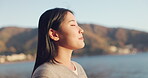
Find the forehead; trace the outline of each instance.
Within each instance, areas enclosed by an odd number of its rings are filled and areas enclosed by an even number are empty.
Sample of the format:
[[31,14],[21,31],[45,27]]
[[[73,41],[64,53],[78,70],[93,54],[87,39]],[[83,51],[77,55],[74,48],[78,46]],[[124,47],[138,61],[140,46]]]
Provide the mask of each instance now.
[[75,17],[71,12],[67,12],[66,16],[65,14],[65,19],[64,20],[65,22],[69,22],[76,21]]

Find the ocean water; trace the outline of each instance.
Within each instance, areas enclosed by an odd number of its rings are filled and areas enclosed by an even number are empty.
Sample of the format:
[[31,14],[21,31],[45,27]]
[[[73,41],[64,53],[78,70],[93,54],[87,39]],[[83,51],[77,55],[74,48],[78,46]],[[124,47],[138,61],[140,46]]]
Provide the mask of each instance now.
[[[83,57],[73,58],[74,61],[76,61],[82,65],[86,72],[88,76],[88,78],[148,78],[148,53],[138,53],[140,54],[130,55],[109,55],[91,56],[87,56]],[[1,64],[0,65],[0,78],[30,78],[34,64],[34,62],[16,62],[18,63]]]

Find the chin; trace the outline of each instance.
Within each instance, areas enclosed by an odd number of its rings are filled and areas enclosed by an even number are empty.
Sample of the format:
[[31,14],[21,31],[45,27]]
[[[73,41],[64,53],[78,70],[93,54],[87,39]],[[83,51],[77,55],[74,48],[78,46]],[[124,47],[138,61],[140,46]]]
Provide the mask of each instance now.
[[84,48],[85,44],[86,43],[83,43],[82,48]]
[[84,42],[82,43],[80,43],[75,45],[71,47],[72,50],[76,50],[79,49],[84,48],[85,44]]
[[79,48],[78,49],[84,48],[85,44],[84,42],[83,44],[79,45]]

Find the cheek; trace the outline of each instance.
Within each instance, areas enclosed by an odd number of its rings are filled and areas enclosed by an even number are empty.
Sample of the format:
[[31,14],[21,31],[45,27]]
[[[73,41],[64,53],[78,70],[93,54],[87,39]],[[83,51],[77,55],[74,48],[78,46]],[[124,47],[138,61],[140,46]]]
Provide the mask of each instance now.
[[80,34],[76,31],[77,32],[73,32],[73,34],[69,35],[68,40],[70,41],[67,43],[71,43],[68,45],[72,45],[73,49],[74,50],[82,48],[85,46],[84,40],[83,40],[79,38],[83,36]]
[[[72,30],[67,30],[66,32],[66,30],[60,33],[60,38],[58,42],[60,46],[73,50],[83,48],[85,44],[84,45],[84,41],[79,39],[79,37],[81,37],[79,33],[74,29],[70,29]],[[62,33],[62,34],[61,35],[61,33]]]
[[70,35],[68,36],[69,35],[66,36],[61,38],[58,42],[59,46],[61,46],[68,49],[74,50],[79,49],[84,47],[84,45],[85,45],[83,40],[79,40],[78,37],[77,37],[74,35]]
[[70,44],[74,44],[74,42],[78,40],[77,36],[74,34],[64,34],[60,37],[59,41],[61,45],[63,44],[64,45],[68,45],[69,47]]
[[62,39],[70,40],[74,38],[76,38],[74,39],[78,38],[79,34],[74,30],[66,30],[62,32],[60,33],[62,33],[61,36]]

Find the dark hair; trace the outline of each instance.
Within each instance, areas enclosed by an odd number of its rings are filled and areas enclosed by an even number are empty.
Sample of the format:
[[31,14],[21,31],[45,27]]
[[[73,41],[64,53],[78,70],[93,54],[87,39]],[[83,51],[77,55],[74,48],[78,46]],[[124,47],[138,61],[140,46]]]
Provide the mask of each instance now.
[[54,63],[58,61],[55,60],[55,56],[56,57],[58,53],[56,51],[55,44],[54,40],[53,40],[50,38],[48,33],[50,28],[55,29],[53,30],[58,30],[60,26],[60,25],[64,19],[64,18],[68,11],[69,12],[73,13],[73,12],[67,9],[61,8],[53,8],[55,9],[51,9],[44,12],[41,16],[39,20],[38,31],[38,40],[37,53],[36,60],[33,71],[34,72],[37,68],[38,67],[43,64],[43,63],[48,62]]

